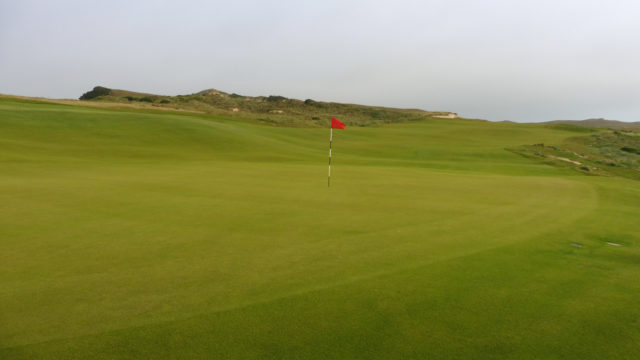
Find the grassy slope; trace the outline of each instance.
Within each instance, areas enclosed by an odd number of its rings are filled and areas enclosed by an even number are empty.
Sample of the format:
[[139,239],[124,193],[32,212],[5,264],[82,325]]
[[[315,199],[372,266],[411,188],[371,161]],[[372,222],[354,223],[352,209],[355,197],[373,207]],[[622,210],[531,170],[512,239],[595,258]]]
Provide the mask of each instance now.
[[16,359],[61,358],[447,358],[636,358],[640,353],[639,277],[640,243],[636,224],[640,201],[639,183],[626,179],[582,176],[570,170],[540,165],[503,149],[529,143],[557,144],[576,133],[531,125],[497,124],[459,120],[431,120],[380,127],[352,128],[335,133],[333,187],[326,189],[327,129],[274,128],[203,115],[116,111],[0,99],[0,267],[0,358]]
[[559,120],[547,122],[547,124],[566,124],[579,126],[590,127],[595,127],[625,129],[636,129],[640,128],[640,122],[625,122],[613,120],[599,119],[588,119],[586,120]]
[[305,100],[291,99],[280,96],[259,96],[255,97],[230,94],[213,89],[205,90],[189,95],[167,96],[132,92],[125,90],[110,89],[102,88],[107,94],[99,95],[95,93],[87,98],[84,94],[80,102],[100,107],[137,107],[172,111],[187,111],[211,114],[230,116],[237,120],[250,121],[273,126],[304,127],[328,127],[330,117],[339,117],[350,126],[369,126],[377,124],[405,122],[421,120],[431,115],[446,115],[450,112],[430,111],[415,109],[405,109],[316,101],[309,99]]

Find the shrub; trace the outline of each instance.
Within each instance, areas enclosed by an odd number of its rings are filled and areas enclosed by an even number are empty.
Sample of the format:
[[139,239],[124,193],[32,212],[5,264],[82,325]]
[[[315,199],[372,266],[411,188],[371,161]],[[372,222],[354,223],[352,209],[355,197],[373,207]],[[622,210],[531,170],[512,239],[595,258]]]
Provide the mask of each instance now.
[[88,100],[101,96],[109,95],[111,93],[111,89],[105,87],[97,86],[90,91],[83,94],[79,99],[82,100]]
[[621,150],[629,153],[640,154],[640,150],[630,147],[624,146],[626,147],[622,147]]
[[129,96],[125,96],[124,98],[130,101],[138,101],[139,99],[137,97]]
[[277,96],[271,95],[267,97],[266,101],[271,102],[275,102],[287,100],[287,98],[282,96]]
[[384,117],[385,117],[386,113],[383,111],[372,111],[370,114],[370,116],[374,119],[380,119]]
[[170,103],[170,101],[166,99],[162,99],[160,102],[160,104],[166,104]]
[[141,98],[140,97],[139,101],[144,102],[148,102],[153,103],[154,101],[154,99],[150,97],[146,96]]

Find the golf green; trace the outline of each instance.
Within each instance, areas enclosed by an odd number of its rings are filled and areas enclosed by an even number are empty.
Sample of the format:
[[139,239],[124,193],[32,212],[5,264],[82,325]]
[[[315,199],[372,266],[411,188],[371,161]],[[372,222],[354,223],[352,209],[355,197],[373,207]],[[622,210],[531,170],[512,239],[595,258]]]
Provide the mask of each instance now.
[[462,358],[565,359],[634,359],[640,357],[640,239],[637,222],[640,211],[640,182],[617,177],[586,176],[570,169],[544,165],[508,151],[509,147],[535,143],[558,144],[578,133],[544,126],[434,118],[399,124],[334,130],[331,188],[327,187],[328,129],[270,127],[231,117],[160,111],[103,109],[3,98],[0,102],[0,353],[1,359],[354,359],[458,359]]

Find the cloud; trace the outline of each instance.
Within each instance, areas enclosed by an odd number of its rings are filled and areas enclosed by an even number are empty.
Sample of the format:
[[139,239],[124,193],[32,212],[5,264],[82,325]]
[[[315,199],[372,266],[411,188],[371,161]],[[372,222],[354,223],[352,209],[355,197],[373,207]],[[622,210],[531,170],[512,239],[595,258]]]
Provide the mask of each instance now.
[[498,120],[537,121],[562,118],[604,117],[630,121],[640,120],[640,108],[633,96],[639,93],[640,76],[636,69],[640,56],[635,37],[640,31],[640,6],[632,1],[395,1],[232,1],[124,1],[96,2],[67,1],[53,2],[28,0],[0,4],[0,92],[47,97],[76,97],[96,84],[141,91],[168,94],[188,93],[211,87],[249,95],[281,94],[289,97],[454,111],[467,116]]

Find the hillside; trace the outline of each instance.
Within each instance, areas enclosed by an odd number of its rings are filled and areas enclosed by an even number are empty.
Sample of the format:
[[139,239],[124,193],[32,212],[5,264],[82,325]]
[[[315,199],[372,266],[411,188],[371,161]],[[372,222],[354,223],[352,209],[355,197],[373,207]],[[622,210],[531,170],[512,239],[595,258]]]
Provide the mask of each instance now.
[[301,100],[287,98],[275,95],[254,97],[231,94],[214,89],[210,89],[187,95],[167,96],[133,92],[124,90],[110,89],[99,86],[81,96],[80,101],[106,102],[178,110],[186,110],[212,114],[228,115],[256,120],[262,123],[283,126],[312,127],[325,127],[332,116],[338,117],[349,126],[366,126],[378,124],[403,122],[420,120],[430,116],[442,116],[452,114],[448,112],[438,112],[413,109],[403,109],[317,101],[311,99]]
[[597,127],[617,129],[640,129],[640,122],[625,122],[614,120],[609,120],[601,118],[596,119],[576,120],[558,120],[546,122],[544,123],[549,124],[563,124],[579,126],[588,127]]
[[554,166],[572,169],[586,175],[607,176],[617,176],[640,180],[640,131],[624,130],[596,129],[589,127],[578,127],[574,125],[560,124],[546,125],[551,128],[577,132],[579,135],[566,138],[562,143],[550,144],[541,143],[524,145],[508,149],[535,161]]

